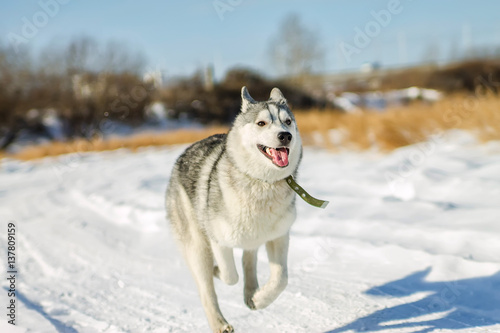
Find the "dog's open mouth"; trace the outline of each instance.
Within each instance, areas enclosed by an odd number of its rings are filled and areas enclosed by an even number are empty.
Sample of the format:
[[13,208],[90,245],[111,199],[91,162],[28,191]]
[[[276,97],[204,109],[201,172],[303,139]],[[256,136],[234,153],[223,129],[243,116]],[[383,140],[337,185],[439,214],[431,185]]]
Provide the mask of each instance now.
[[277,166],[282,168],[288,166],[289,162],[288,160],[289,152],[289,148],[284,147],[278,148],[273,148],[258,144],[257,146],[262,153],[268,158]]

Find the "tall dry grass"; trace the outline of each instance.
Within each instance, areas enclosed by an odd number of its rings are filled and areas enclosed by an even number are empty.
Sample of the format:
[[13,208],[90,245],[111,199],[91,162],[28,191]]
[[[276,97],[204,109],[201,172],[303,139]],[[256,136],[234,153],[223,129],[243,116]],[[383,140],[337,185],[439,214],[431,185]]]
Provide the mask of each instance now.
[[450,129],[462,129],[472,131],[481,140],[500,140],[500,98],[492,95],[479,97],[471,96],[455,95],[446,98],[432,105],[420,103],[392,108],[382,113],[365,111],[357,114],[343,114],[336,112],[319,110],[295,112],[299,128],[304,135],[306,143],[319,144],[332,148],[339,147],[345,147],[361,149],[376,147],[382,150],[389,150],[422,141],[434,134],[438,134]]
[[[500,140],[500,97],[490,95],[478,97],[473,96],[455,95],[446,98],[432,105],[421,103],[392,108],[384,112],[376,112],[364,111],[357,114],[343,114],[330,110],[294,111],[305,144],[321,145],[333,149],[343,147],[357,149],[366,149],[375,147],[381,150],[389,150],[422,141],[434,134],[438,134],[450,129],[462,129],[471,131],[481,140]],[[0,153],[0,158],[7,157],[26,160],[77,152],[112,150],[122,148],[135,149],[146,146],[156,146],[189,143],[197,141],[214,134],[227,132],[228,127],[212,127],[201,130],[180,130],[157,134],[150,133],[137,135],[130,137],[118,137],[107,140],[77,140],[70,142],[55,142],[44,145],[28,147],[15,154]]]
[[30,146],[14,154],[5,154],[4,157],[9,157],[21,160],[29,160],[71,153],[114,150],[124,148],[135,150],[141,147],[152,146],[158,146],[178,144],[191,143],[202,139],[214,134],[227,132],[228,127],[211,127],[201,130],[179,130],[162,133],[148,133],[140,134],[129,137],[115,137],[105,140],[100,139],[90,140],[81,139],[68,142],[54,142],[42,145]]

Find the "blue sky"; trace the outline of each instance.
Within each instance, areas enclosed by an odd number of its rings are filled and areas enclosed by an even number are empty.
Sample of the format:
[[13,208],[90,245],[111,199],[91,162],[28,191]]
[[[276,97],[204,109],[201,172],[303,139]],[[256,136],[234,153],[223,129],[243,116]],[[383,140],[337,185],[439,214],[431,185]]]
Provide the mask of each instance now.
[[[284,18],[291,13],[297,13],[305,26],[317,33],[325,54],[325,60],[321,69],[328,72],[356,69],[365,62],[379,62],[383,66],[398,66],[417,63],[425,59],[426,50],[434,49],[440,61],[448,60],[452,53],[459,54],[469,47],[487,47],[500,46],[500,0],[469,1],[451,0],[316,0],[312,1],[286,0],[214,0],[170,1],[151,0],[147,1],[47,0],[32,1],[3,1],[0,7],[0,44],[9,45],[13,33],[21,36],[26,20],[34,24],[37,19],[40,26],[35,36],[26,39],[24,43],[35,53],[42,48],[52,44],[63,43],[74,37],[85,35],[103,42],[114,40],[143,53],[148,61],[147,68],[163,69],[168,76],[191,74],[197,69],[213,63],[217,77],[221,77],[227,69],[236,66],[244,66],[253,68],[268,76],[275,76],[276,72],[269,57],[269,45]],[[397,14],[392,14],[385,27],[377,23],[372,13],[387,10],[392,2],[399,2]],[[367,45],[356,46],[356,31],[366,31],[367,26],[374,29]],[[341,45],[355,46],[359,51],[346,56],[341,50]],[[216,11],[215,4],[226,4],[230,9],[221,15]],[[43,15],[46,6],[54,10],[45,22]]]

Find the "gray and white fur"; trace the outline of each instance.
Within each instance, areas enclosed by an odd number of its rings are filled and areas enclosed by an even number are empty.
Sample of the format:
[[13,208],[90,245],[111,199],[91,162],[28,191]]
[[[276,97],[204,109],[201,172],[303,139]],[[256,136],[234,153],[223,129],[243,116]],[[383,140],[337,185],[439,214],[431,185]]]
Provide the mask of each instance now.
[[[197,285],[200,297],[212,332],[234,332],[233,328],[221,314],[214,287],[213,276],[232,286],[239,281],[233,255],[233,248],[243,248],[242,262],[244,277],[244,302],[252,310],[265,308],[277,298],[287,285],[287,258],[290,228],[296,217],[295,194],[285,181],[286,177],[296,174],[302,155],[302,145],[295,119],[278,87],[272,90],[268,101],[258,102],[252,99],[244,86],[241,91],[242,102],[241,109],[228,134],[214,135],[191,145],[177,160],[172,171],[166,197],[167,216]],[[259,289],[256,270],[257,262],[257,250],[262,244],[266,245],[270,268],[270,279]]]

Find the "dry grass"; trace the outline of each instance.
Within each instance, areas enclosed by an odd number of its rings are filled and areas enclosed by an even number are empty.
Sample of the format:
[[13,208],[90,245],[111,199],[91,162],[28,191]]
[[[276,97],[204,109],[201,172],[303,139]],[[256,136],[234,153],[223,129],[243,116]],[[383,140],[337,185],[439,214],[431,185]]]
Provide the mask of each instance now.
[[[337,112],[320,110],[306,111],[295,111],[296,116],[305,144],[313,144],[335,149],[341,147],[364,149],[375,147],[382,150],[388,150],[422,141],[434,134],[438,134],[449,129],[462,129],[471,131],[482,140],[500,140],[500,98],[493,96],[478,97],[458,95],[449,97],[432,105],[420,104],[394,108],[382,113],[370,112],[362,112],[358,114],[342,114]],[[6,157],[27,160],[78,152],[113,150],[123,148],[134,150],[140,147],[191,143],[217,133],[227,133],[228,127],[214,127],[201,130],[181,130],[157,134],[148,133],[127,137],[88,141],[80,140],[69,142],[54,142],[49,144],[29,147],[15,154],[7,154],[0,151],[0,159]]]
[[98,139],[90,141],[81,139],[70,142],[54,142],[47,144],[28,147],[15,154],[3,156],[23,160],[29,160],[58,155],[79,152],[102,151],[124,148],[135,150],[141,147],[150,146],[158,146],[178,144],[189,143],[197,141],[214,134],[227,132],[228,127],[211,127],[201,130],[179,130],[157,134],[151,133],[140,134],[129,137],[117,137],[106,140]]
[[[310,111],[295,112],[300,129],[304,135],[306,143],[320,144],[332,148],[341,146],[345,147],[363,149],[374,147],[384,150],[388,150],[422,141],[434,134],[438,134],[450,129],[462,129],[472,131],[482,140],[500,140],[500,98],[493,96],[474,97],[458,96],[450,96],[432,105],[421,103],[394,108],[382,113],[370,112],[364,112],[357,114],[340,114],[335,112],[318,110]],[[320,133],[319,141],[317,135],[311,137],[311,133]],[[331,138],[334,133],[338,138]]]

